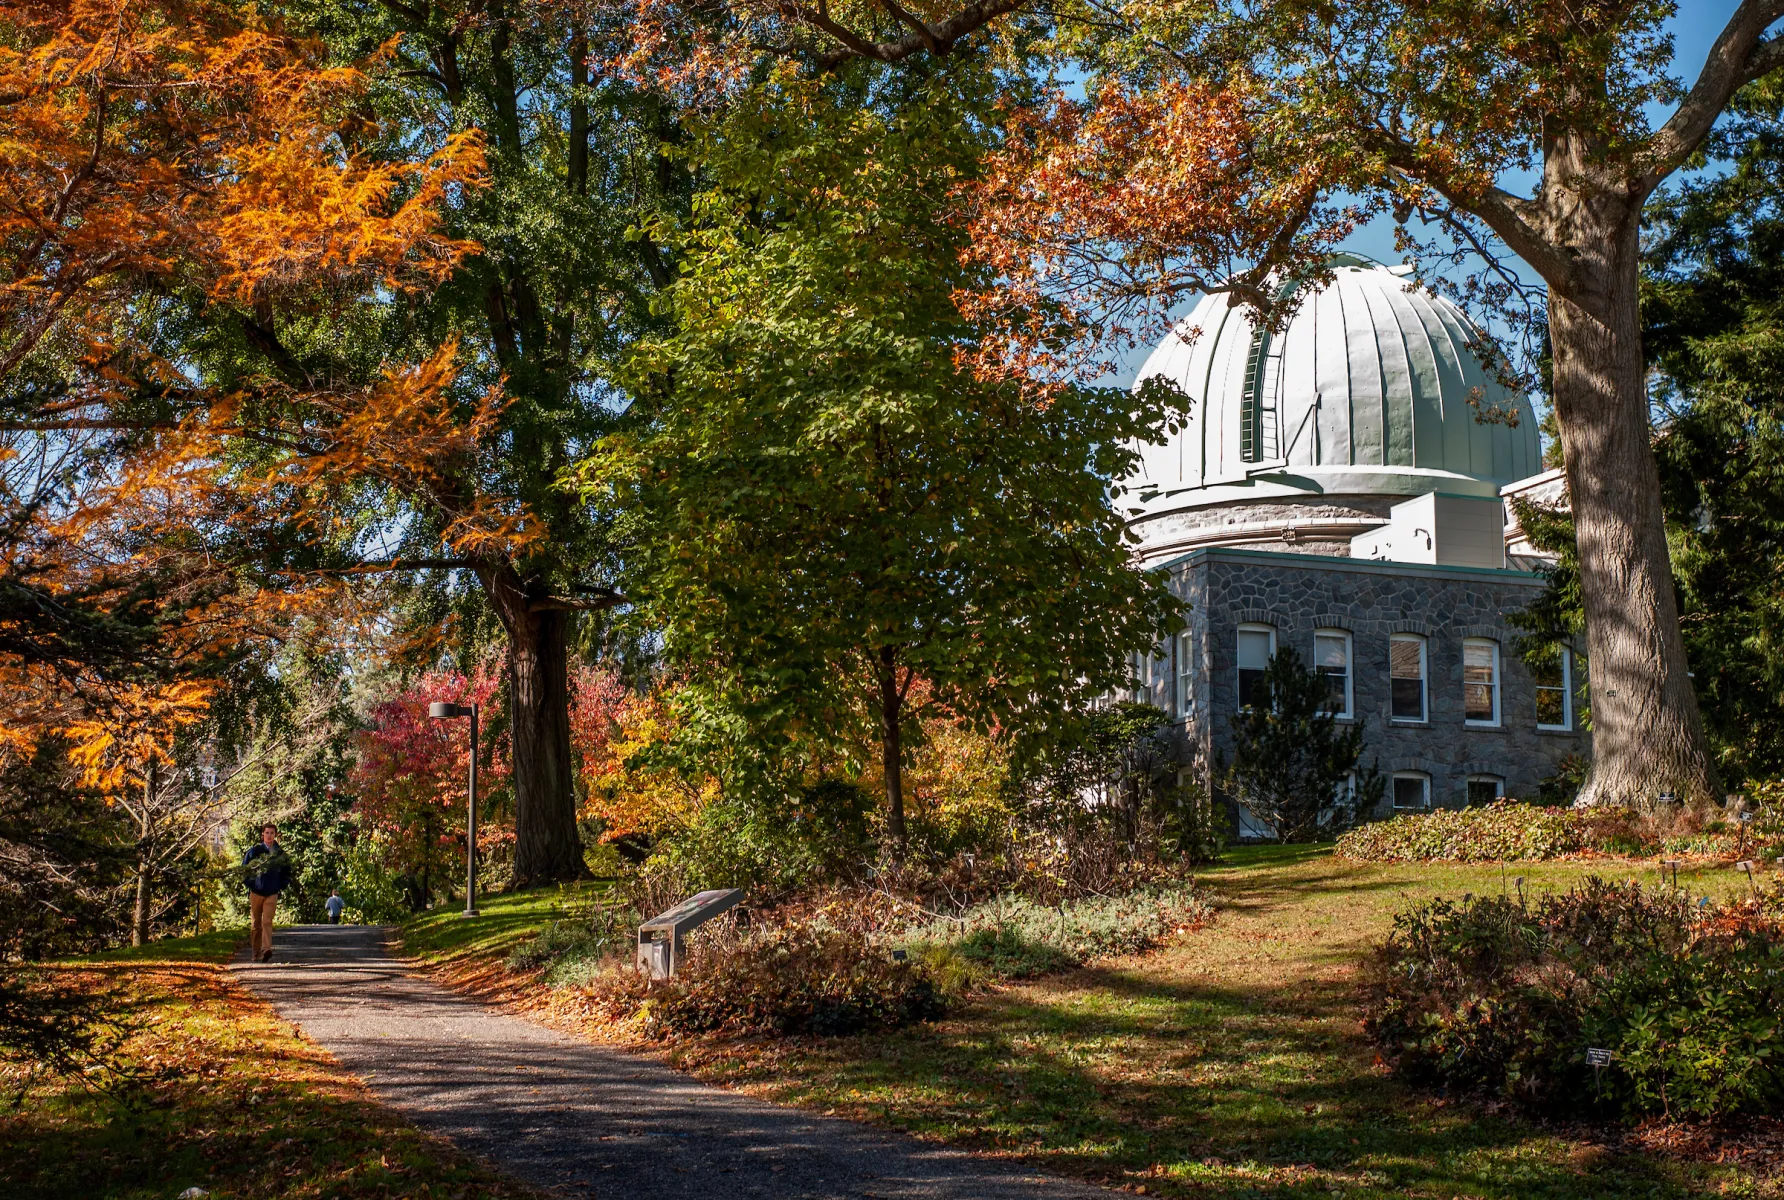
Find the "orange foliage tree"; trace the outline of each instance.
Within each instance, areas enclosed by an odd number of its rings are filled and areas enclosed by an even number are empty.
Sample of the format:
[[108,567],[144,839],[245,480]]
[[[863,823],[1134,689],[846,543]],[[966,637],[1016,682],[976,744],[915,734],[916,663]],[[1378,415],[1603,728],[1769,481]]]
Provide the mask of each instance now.
[[[141,790],[143,770],[168,752],[154,712],[202,712],[218,666],[316,601],[318,574],[279,568],[326,566],[315,556],[266,564],[270,530],[324,543],[343,534],[340,475],[372,474],[392,493],[425,492],[474,450],[500,400],[493,394],[470,406],[449,395],[455,349],[449,342],[413,367],[389,367],[364,379],[250,380],[232,388],[211,387],[167,327],[167,296],[185,294],[201,305],[261,316],[279,307],[335,312],[358,295],[437,283],[473,246],[443,234],[438,209],[446,192],[479,183],[481,140],[466,132],[420,164],[377,162],[352,149],[362,129],[363,73],[323,63],[319,47],[292,36],[249,7],[220,0],[62,0],[0,5],[0,158],[9,185],[0,192],[0,473],[0,685],[11,699],[0,735],[16,754],[47,732],[69,737],[93,784]],[[517,513],[491,513],[469,497],[451,534],[461,541],[524,536]]]

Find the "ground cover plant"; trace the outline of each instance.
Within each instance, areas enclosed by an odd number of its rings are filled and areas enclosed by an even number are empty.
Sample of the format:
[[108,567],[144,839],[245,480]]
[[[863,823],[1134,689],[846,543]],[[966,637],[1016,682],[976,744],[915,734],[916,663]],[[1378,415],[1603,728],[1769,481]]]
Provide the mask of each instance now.
[[1028,978],[1080,966],[1096,958],[1144,953],[1173,935],[1191,930],[1213,916],[1212,906],[1190,886],[1144,888],[1113,896],[1093,895],[1049,905],[1018,895],[999,895],[973,905],[955,917],[941,917],[905,927],[891,937],[912,946],[933,962],[952,955],[982,968],[981,974],[994,979]]
[[[1784,1064],[1777,1060],[1784,1020],[1784,887],[1718,904],[1698,901],[1677,888],[1610,882],[1593,875],[1567,891],[1526,904],[1521,897],[1487,895],[1426,901],[1399,915],[1377,959],[1367,1026],[1394,1067],[1411,1078],[1498,1094],[1535,1110],[1579,1112],[1587,1107],[1637,1118],[1651,1116],[1705,1118],[1784,1112]],[[1588,1063],[1588,1046],[1610,1051],[1609,1064]]]
[[1784,844],[1784,812],[1775,805],[1758,806],[1744,822],[1739,811],[1666,806],[1644,813],[1622,808],[1578,808],[1546,807],[1506,800],[1483,806],[1403,815],[1363,825],[1340,836],[1335,852],[1345,859],[1382,862],[1473,862],[1545,860],[1587,854],[1688,856],[1712,858],[1773,857]]
[[[1162,1196],[1325,1197],[1473,1197],[1496,1200],[1764,1195],[1779,1184],[1775,1161],[1720,1141],[1721,1163],[1646,1148],[1676,1138],[1664,1131],[1533,1125],[1504,1109],[1438,1096],[1385,1072],[1360,1028],[1359,965],[1390,931],[1394,914],[1422,898],[1499,890],[1498,865],[1355,863],[1306,847],[1243,847],[1196,876],[1220,911],[1217,921],[1142,958],[1102,960],[1088,968],[977,991],[936,1021],[849,1038],[691,1039],[668,1045],[670,1059],[701,1078],[820,1111],[888,1124],[940,1142],[1021,1158],[1047,1169]],[[1592,870],[1628,878],[1649,870],[1645,863],[1535,863],[1522,870],[1529,895],[1565,890]],[[1741,874],[1696,863],[1680,873],[1685,891],[1722,897],[1747,887]]]
[[[38,977],[66,992],[103,999],[102,1008],[120,1032],[102,1088],[90,1076],[38,1081],[20,1106],[0,1110],[0,1175],[8,1200],[166,1199],[195,1186],[217,1200],[265,1200],[477,1197],[481,1200],[530,1200],[538,1193],[503,1180],[375,1102],[363,1085],[232,981],[222,961],[234,950],[238,934],[151,943],[135,952],[37,967]],[[2,1064],[8,1081],[17,1082],[26,1065],[15,1060]]]

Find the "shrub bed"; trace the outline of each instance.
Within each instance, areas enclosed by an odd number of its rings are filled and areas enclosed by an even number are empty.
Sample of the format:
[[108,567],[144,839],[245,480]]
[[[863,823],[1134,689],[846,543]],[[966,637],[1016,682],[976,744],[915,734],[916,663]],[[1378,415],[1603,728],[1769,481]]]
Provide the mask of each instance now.
[[[1366,1026],[1392,1067],[1410,1078],[1493,1093],[1537,1110],[1576,1111],[1584,1107],[1625,1115],[1712,1118],[1735,1113],[1784,1113],[1784,892],[1718,906],[1695,906],[1682,894],[1593,879],[1563,895],[1546,897],[1528,908],[1506,897],[1432,901],[1398,916],[1393,933],[1375,958]],[[1611,1051],[1611,1063],[1597,1070],[1586,1061],[1589,1046]]]
[[595,1009],[610,1019],[635,1019],[646,1034],[658,1037],[703,1033],[846,1034],[897,1027],[941,1016],[945,1010],[945,999],[921,963],[896,960],[857,933],[796,927],[764,932],[705,947],[673,979],[652,981],[643,972],[627,968],[610,971],[592,980],[587,994]]

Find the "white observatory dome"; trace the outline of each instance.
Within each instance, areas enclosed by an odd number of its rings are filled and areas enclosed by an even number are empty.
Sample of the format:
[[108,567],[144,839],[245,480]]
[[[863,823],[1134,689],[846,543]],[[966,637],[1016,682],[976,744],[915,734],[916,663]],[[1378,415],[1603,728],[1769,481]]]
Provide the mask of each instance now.
[[1350,537],[1380,525],[1392,503],[1429,492],[1485,497],[1542,469],[1535,415],[1525,394],[1507,389],[1474,352],[1486,339],[1451,302],[1409,282],[1404,272],[1347,254],[1335,258],[1333,282],[1303,294],[1285,330],[1273,336],[1258,328],[1247,309],[1230,307],[1226,295],[1208,295],[1150,355],[1136,382],[1161,374],[1175,381],[1191,400],[1186,423],[1162,445],[1144,446],[1139,474],[1124,482],[1144,560],[1155,561],[1198,545],[1269,543],[1320,553],[1347,553]]

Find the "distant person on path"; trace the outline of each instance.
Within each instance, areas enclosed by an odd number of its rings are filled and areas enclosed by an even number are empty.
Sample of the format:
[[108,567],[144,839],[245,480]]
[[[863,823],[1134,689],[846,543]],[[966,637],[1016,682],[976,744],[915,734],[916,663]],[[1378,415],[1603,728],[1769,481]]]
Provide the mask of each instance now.
[[289,863],[276,839],[276,827],[269,823],[261,827],[261,841],[248,849],[243,861],[252,914],[251,953],[253,958],[261,962],[269,962],[272,957],[273,922],[279,893],[288,885],[290,876]]
[[325,904],[328,918],[330,924],[339,924],[345,904],[337,889],[334,889]]

